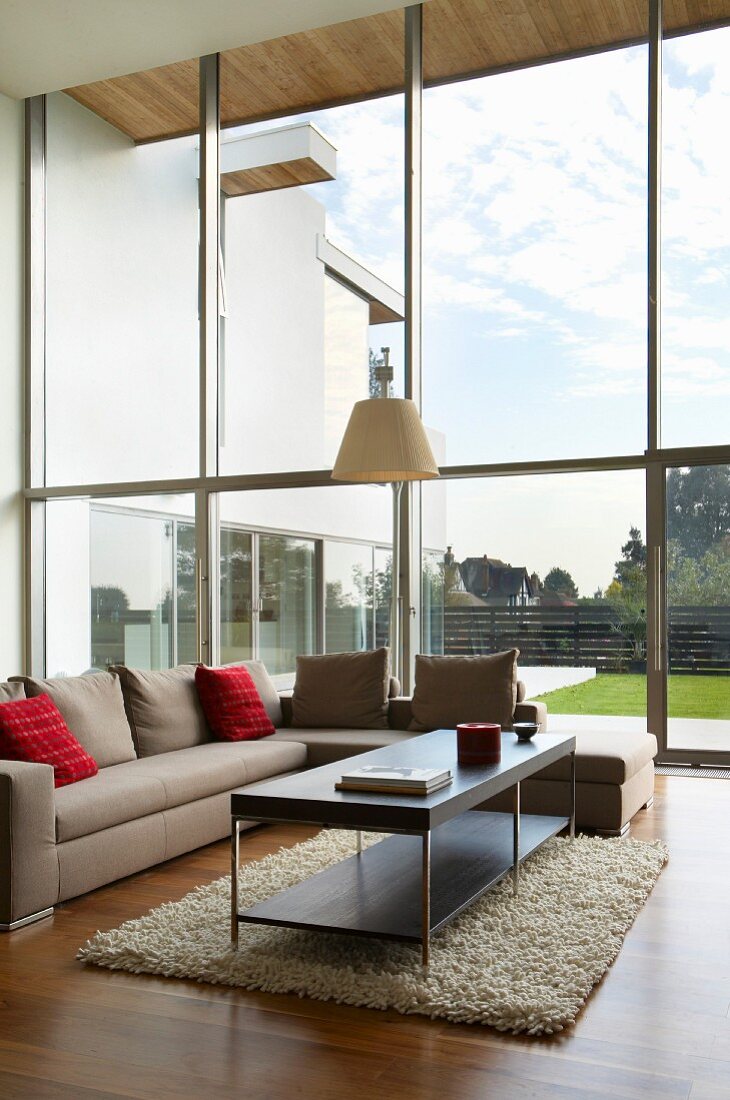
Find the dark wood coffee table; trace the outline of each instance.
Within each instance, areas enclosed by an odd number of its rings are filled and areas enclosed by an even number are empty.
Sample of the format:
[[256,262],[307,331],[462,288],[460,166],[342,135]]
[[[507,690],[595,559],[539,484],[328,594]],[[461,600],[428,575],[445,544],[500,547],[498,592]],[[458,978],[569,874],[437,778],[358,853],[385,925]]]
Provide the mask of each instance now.
[[[454,731],[440,730],[322,767],[234,791],[231,796],[232,836],[231,938],[236,947],[240,923],[272,925],[421,943],[423,965],[429,964],[429,939],[505,875],[512,872],[514,893],[519,892],[519,862],[564,828],[575,834],[575,737],[545,733],[526,743],[518,743],[513,732],[502,733],[502,762],[489,766],[459,766]],[[238,880],[240,823],[244,820],[265,823],[296,823],[357,830],[357,854],[258,904],[239,912]],[[427,797],[336,791],[335,783],[345,772],[366,764],[452,769],[454,782]],[[520,782],[567,755],[571,757],[571,800],[565,816],[520,815]],[[513,789],[513,813],[478,812],[473,808],[509,788]],[[361,831],[390,833],[386,840],[362,850]]]

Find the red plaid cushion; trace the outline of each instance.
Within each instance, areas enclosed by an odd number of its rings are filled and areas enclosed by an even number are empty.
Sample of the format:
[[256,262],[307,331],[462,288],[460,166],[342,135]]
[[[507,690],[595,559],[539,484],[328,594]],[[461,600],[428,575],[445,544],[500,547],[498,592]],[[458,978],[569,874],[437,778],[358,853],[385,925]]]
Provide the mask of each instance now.
[[254,740],[273,734],[276,730],[266,711],[249,672],[242,666],[216,669],[198,665],[195,675],[196,686],[202,707],[211,728],[217,738],[228,741]]
[[48,695],[42,694],[36,697],[0,704],[0,759],[51,764],[54,769],[54,786],[59,787],[96,775],[98,771],[96,761],[85,751],[69,729],[60,712]]

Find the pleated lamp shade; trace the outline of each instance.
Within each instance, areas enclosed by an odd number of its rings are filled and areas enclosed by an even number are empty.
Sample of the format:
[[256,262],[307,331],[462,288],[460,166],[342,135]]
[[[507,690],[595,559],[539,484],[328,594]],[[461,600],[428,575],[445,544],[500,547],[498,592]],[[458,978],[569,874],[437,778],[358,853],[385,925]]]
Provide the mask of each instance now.
[[354,406],[332,472],[332,479],[354,482],[382,483],[432,479],[439,477],[439,470],[415,404],[410,399],[390,398],[372,398],[357,402]]

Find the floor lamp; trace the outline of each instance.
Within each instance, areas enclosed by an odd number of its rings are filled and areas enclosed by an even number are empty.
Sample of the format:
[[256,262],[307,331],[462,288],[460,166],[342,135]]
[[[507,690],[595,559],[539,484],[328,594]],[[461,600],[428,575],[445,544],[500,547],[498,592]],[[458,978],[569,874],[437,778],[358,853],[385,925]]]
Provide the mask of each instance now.
[[383,385],[384,395],[357,402],[352,411],[332,473],[332,479],[360,483],[391,483],[393,492],[393,539],[390,626],[390,642],[394,675],[403,680],[402,623],[400,585],[400,497],[404,482],[437,478],[439,470],[414,401],[387,396],[387,387]]

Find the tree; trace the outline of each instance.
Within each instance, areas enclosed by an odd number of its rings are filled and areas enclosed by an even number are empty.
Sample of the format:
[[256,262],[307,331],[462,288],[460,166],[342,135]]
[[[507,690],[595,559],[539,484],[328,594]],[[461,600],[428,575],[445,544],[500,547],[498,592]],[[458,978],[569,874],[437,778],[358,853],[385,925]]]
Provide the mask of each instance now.
[[676,541],[669,541],[667,549],[668,564],[667,575],[668,603],[672,606],[725,606],[728,602],[730,590],[730,539],[723,539],[709,549],[699,560],[685,555]]
[[623,583],[624,579],[646,571],[647,549],[642,537],[641,532],[637,527],[631,526],[629,534],[629,540],[621,547],[622,557],[615,565],[615,578],[619,583]]
[[568,571],[558,567],[553,567],[546,575],[542,585],[543,589],[572,598],[578,598],[578,589],[571,575]]
[[669,540],[674,541],[684,555],[698,560],[713,546],[730,533],[730,465],[670,469],[667,480],[667,535]]
[[93,620],[97,622],[108,621],[118,621],[121,613],[129,609],[129,598],[121,587],[112,585],[91,586],[91,608]]
[[631,659],[640,662],[645,660],[647,627],[646,613],[647,593],[647,552],[640,530],[631,525],[628,540],[622,547],[622,558],[616,562],[614,578],[606,590],[605,597],[612,610],[612,628],[628,640],[631,647]]

